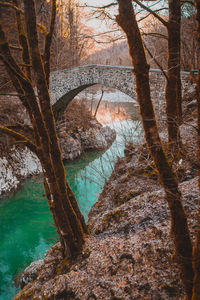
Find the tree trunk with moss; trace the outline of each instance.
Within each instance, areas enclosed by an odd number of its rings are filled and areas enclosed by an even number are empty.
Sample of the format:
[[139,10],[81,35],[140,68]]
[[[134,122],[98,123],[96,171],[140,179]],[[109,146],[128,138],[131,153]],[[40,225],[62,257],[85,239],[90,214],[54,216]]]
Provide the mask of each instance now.
[[[45,191],[49,205],[63,248],[64,255],[69,257],[75,256],[81,251],[84,241],[84,236],[87,232],[87,227],[80,211],[74,195],[66,180],[64,167],[61,152],[59,147],[54,118],[51,106],[50,97],[48,89],[50,70],[49,62],[50,56],[50,48],[55,19],[56,7],[56,0],[51,0],[51,21],[50,30],[47,34],[45,40],[45,51],[42,57],[40,52],[37,31],[37,26],[35,10],[35,4],[33,0],[24,0],[24,16],[27,35],[23,28],[23,24],[18,12],[16,14],[19,33],[19,41],[23,51],[27,53],[27,45],[29,50],[28,55],[22,57],[23,63],[27,64],[29,58],[32,66],[32,73],[26,67],[24,72],[11,55],[7,40],[2,27],[0,27],[0,48],[1,58],[19,95],[20,100],[25,107],[30,118],[31,125],[30,130],[32,133],[31,137],[26,137],[22,124],[20,132],[1,126],[0,131],[11,136],[15,139],[15,143],[22,143],[37,155],[41,163],[44,176],[44,183]],[[31,73],[33,74],[34,81],[36,85],[37,95],[35,93],[34,87],[32,82]],[[16,8],[18,4],[17,0],[13,0]],[[23,32],[23,39],[21,38]]]
[[170,210],[171,220],[171,227],[175,249],[175,254],[180,270],[180,274],[188,299],[191,299],[192,293],[193,272],[192,261],[192,245],[188,228],[186,215],[182,203],[181,194],[178,188],[177,180],[170,165],[169,164],[163,150],[158,131],[151,99],[149,80],[149,66],[147,62],[141,36],[137,23],[131,0],[118,0],[119,8],[119,14],[116,19],[118,24],[126,34],[129,46],[130,54],[134,68],[134,73],[136,84],[137,99],[140,106],[140,110],[147,144],[159,174],[160,179],[165,190],[167,202]]
[[169,151],[175,158],[179,157],[180,145],[181,147],[180,141],[179,124],[182,123],[182,114],[181,91],[180,66],[180,35],[181,13],[181,5],[180,0],[168,0],[169,10],[169,19],[167,24],[168,38],[168,78],[166,86],[166,103],[167,125],[168,129]]

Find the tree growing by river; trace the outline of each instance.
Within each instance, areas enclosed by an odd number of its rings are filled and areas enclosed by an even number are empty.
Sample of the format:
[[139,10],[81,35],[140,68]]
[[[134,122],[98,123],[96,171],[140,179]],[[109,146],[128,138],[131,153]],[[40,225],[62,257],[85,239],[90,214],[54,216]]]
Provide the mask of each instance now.
[[[175,175],[171,167],[163,150],[162,144],[159,136],[152,103],[151,98],[149,79],[149,66],[147,62],[141,34],[139,30],[131,0],[118,0],[119,8],[119,14],[117,17],[117,22],[126,34],[129,46],[129,51],[134,68],[134,74],[136,82],[137,97],[140,108],[146,141],[153,160],[158,171],[161,182],[164,188],[168,205],[170,210],[171,222],[171,228],[175,249],[174,255],[179,266],[181,279],[184,287],[187,298],[195,300],[200,299],[200,283],[199,285],[200,271],[199,261],[200,253],[200,230],[198,231],[195,246],[192,242],[187,222],[187,217],[182,204],[182,197],[178,187],[178,183]],[[199,23],[200,1],[196,0],[197,14],[197,20]],[[197,90],[199,96],[199,78],[198,76]],[[198,33],[199,31],[199,24],[198,26]]]
[[[151,47],[149,47],[148,42],[145,38],[147,36],[154,36],[159,39],[163,38],[166,40],[168,53],[168,57],[165,56],[167,68],[167,72],[164,72],[166,79],[166,92],[165,96],[166,102],[166,112],[168,135],[168,151],[172,158],[179,159],[182,153],[182,146],[179,127],[182,123],[182,94],[180,70],[181,64],[181,42],[183,31],[181,33],[181,24],[183,15],[186,14],[184,6],[187,4],[190,8],[194,5],[194,0],[189,1],[171,0],[161,1],[167,6],[163,8],[161,4],[160,7],[154,8],[155,3],[158,4],[157,1],[152,1],[151,6],[149,1],[133,0],[138,22],[143,21],[151,15],[157,21],[156,23],[160,25],[158,31],[155,27],[153,30],[152,23],[149,27],[152,29],[140,33],[144,35],[143,43],[145,40],[145,45],[151,58],[158,62],[157,55],[152,55]],[[108,4],[103,6],[93,5],[89,6],[96,11],[97,18],[111,19],[112,13],[111,8],[117,5],[117,1],[112,1]],[[167,15],[162,15],[162,10],[167,11]],[[188,7],[187,12],[192,14],[193,10],[190,12]],[[118,34],[118,39],[121,38],[122,34]],[[160,68],[162,67],[160,63],[156,65]],[[116,28],[113,32],[117,32]],[[191,34],[189,37],[191,41]],[[141,17],[140,12],[142,12]],[[183,50],[182,55],[183,57]]]
[[[0,126],[0,133],[12,137],[13,143],[23,145],[36,154],[40,161],[43,171],[45,192],[53,218],[63,249],[64,257],[74,257],[81,251],[84,241],[84,237],[88,231],[83,217],[79,209],[74,195],[66,180],[62,157],[58,142],[53,112],[51,106],[50,96],[48,91],[50,71],[50,58],[52,38],[55,24],[56,14],[56,0],[51,0],[51,17],[48,31],[43,25],[37,23],[34,0],[23,0],[23,11],[22,4],[19,0],[14,0],[11,2],[0,2],[0,12],[3,13],[4,6],[10,6],[15,10],[17,31],[18,31],[19,46],[21,53],[21,60],[15,59],[11,51],[12,45],[8,43],[8,40],[2,25],[0,25],[0,58],[4,65],[21,102],[29,116],[30,124],[19,123],[9,126]],[[38,33],[38,29],[43,31],[44,37],[44,51],[42,54],[39,46]]]

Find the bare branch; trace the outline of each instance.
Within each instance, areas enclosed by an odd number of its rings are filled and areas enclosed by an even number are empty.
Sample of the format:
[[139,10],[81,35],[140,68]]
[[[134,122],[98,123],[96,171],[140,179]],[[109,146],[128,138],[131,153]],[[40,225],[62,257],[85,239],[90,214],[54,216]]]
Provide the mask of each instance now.
[[13,5],[13,4],[8,2],[4,2],[0,1],[0,5],[3,6],[5,6],[10,7],[14,9],[20,13],[24,14],[24,11],[15,5]]
[[[18,32],[18,37],[20,45],[22,49],[22,58],[24,65],[25,63],[26,69],[26,73],[27,77],[31,80],[31,76],[30,61],[29,51],[28,47],[28,43],[25,32],[24,27],[22,20],[21,15],[20,13],[16,11],[16,16]],[[18,7],[18,0],[13,0],[14,5]]]
[[11,96],[17,97],[16,96],[18,97],[21,96],[26,96],[23,94],[19,94],[5,93],[0,93],[0,95]]
[[150,56],[154,61],[157,65],[165,77],[168,82],[168,76],[167,75],[165,70],[164,72],[164,70],[160,64],[157,60],[152,54],[150,50],[148,48],[144,42],[143,40],[143,43],[146,50]]
[[102,9],[109,8],[113,6],[116,6],[118,4],[115,2],[113,2],[107,5],[101,6],[84,5],[78,5],[78,7],[87,8]]
[[102,88],[102,93],[99,101],[96,108],[94,115],[95,118],[98,111],[99,106],[102,100],[104,92],[104,91]]
[[23,72],[20,68],[19,65],[17,65],[16,61],[15,64],[11,64],[11,63],[8,58],[7,60],[4,56],[0,55],[0,58],[9,69],[9,70],[13,72],[18,79],[24,81],[22,82],[27,82],[28,80]]
[[100,33],[89,36],[84,36],[87,38],[93,38],[99,36],[106,35],[107,34],[116,32],[120,32],[120,30],[118,29],[115,30],[107,31]]
[[[30,81],[26,76],[11,54],[9,49],[7,40],[6,39],[5,34],[0,23],[0,53],[1,53],[0,57],[3,61],[9,75],[16,90],[19,94],[19,97],[22,103],[28,111],[30,117],[31,119],[34,114],[35,119],[39,119],[40,112],[39,108],[33,88]],[[25,93],[25,97],[20,95]]]
[[[0,6],[3,6],[10,7],[14,9],[19,13],[24,14],[24,11],[15,5],[12,5],[14,4],[8,2],[4,2],[0,1]],[[37,25],[40,30],[45,34],[49,33],[48,32],[45,26],[41,24],[38,23]]]
[[49,83],[50,67],[50,53],[52,40],[54,28],[55,27],[56,9],[56,0],[52,0],[51,3],[51,16],[50,29],[47,35],[46,34],[45,45],[44,58],[43,58],[45,73],[47,84],[49,87]]
[[10,49],[22,51],[23,49],[21,47],[13,45],[9,45],[9,47]]
[[42,9],[43,8],[46,1],[47,0],[43,0],[41,4],[39,10],[38,8],[37,15],[39,15],[41,13]]
[[33,128],[31,126],[17,122],[16,123],[15,125],[10,125],[6,127],[9,129],[11,129],[17,131],[15,130],[19,130],[23,131],[23,135],[25,132],[30,132],[28,133],[33,134]]
[[48,34],[48,32],[45,26],[39,23],[37,23],[37,26],[40,30],[42,32],[46,35]]
[[142,35],[147,36],[152,36],[158,38],[162,38],[166,40],[168,40],[168,37],[166,35],[156,32],[147,32],[149,33],[142,32]]
[[0,87],[0,91],[2,89],[9,84],[13,82],[10,80],[8,81],[1,86]]
[[161,22],[164,26],[168,27],[168,22],[167,22],[154,11],[149,8],[143,4],[139,1],[137,0],[133,0],[133,2],[134,2],[144,9],[150,13]]
[[32,152],[37,153],[37,149],[35,145],[31,140],[24,135],[18,132],[8,128],[9,127],[1,126],[0,127],[0,132],[1,132],[11,137],[15,138],[16,142],[20,142],[22,143],[29,148]]

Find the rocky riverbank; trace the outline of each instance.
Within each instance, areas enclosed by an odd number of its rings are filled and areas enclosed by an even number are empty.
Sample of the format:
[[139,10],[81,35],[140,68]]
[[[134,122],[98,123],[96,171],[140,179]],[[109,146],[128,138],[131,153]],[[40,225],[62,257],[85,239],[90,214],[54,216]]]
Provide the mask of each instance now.
[[[158,180],[151,158],[147,152],[145,143],[140,144],[127,144],[124,157],[118,159],[113,172],[97,202],[90,211],[88,224],[91,234],[87,237],[83,251],[74,262],[69,263],[66,259],[63,260],[60,242],[53,246],[46,254],[44,260],[34,263],[26,269],[21,279],[22,291],[16,295],[15,300],[34,299],[70,299],[83,300],[96,299],[101,300],[162,299],[182,299],[185,295],[180,281],[176,262],[171,258],[174,250],[170,232],[170,217],[163,190]],[[193,97],[187,97],[184,106],[186,124],[181,125],[181,134],[184,145],[184,159],[180,159],[174,166],[175,170],[180,182],[179,186],[182,193],[184,206],[188,217],[189,227],[193,238],[196,230],[198,202],[199,197],[194,154],[196,150],[195,109]],[[166,133],[162,132],[162,137],[164,144],[166,140]]]
[[[58,243],[49,250],[46,254],[43,262],[38,262],[27,269],[23,280],[24,288],[14,299],[16,300],[29,299],[70,299],[83,300],[90,299],[107,300],[152,299],[182,299],[184,293],[179,279],[177,267],[171,259],[173,251],[173,247],[170,235],[170,229],[169,212],[166,204],[164,200],[164,193],[162,189],[152,192],[147,192],[132,198],[120,205],[116,206],[113,201],[98,202],[92,210],[90,214],[89,223],[91,234],[86,240],[85,246],[83,251],[75,262],[70,265],[62,257],[60,243]],[[184,196],[183,198],[185,207],[190,218],[190,227],[195,229],[195,211],[197,207],[198,198],[197,187],[197,181],[196,178],[180,185],[181,190]],[[99,205],[102,209],[100,213],[97,213]],[[27,284],[28,280],[32,280],[31,282]]]
[[[85,151],[92,150],[98,150],[107,149],[112,143],[115,139],[116,135],[115,131],[108,126],[103,126],[94,118],[90,118],[87,122],[87,127],[83,126],[75,129],[70,130],[64,126],[59,122],[58,131],[59,141],[64,161],[65,160],[73,160],[77,158],[82,155]],[[35,175],[41,173],[41,168],[40,163],[37,157],[33,154],[26,148],[13,147],[6,153],[0,157],[0,197],[6,195],[12,191],[16,190],[20,185],[23,180],[29,176]]]

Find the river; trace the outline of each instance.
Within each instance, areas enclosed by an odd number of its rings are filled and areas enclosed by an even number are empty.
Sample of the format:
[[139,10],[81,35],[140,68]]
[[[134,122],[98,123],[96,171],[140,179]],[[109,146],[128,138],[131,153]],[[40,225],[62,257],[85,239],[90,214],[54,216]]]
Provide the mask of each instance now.
[[[55,228],[52,224],[52,220],[44,194],[42,179],[41,175],[36,177],[26,180],[21,189],[16,192],[11,196],[5,199],[0,199],[0,273],[0,300],[10,300],[18,291],[14,284],[14,278],[29,264],[33,261],[44,257],[46,250],[57,241],[57,236]],[[80,158],[72,162],[65,164],[66,173],[71,187],[75,194],[82,212],[86,220],[89,211],[91,207],[97,200],[103,188],[105,181],[110,175],[113,169],[117,157],[123,155],[124,146],[127,141],[137,139],[141,132],[140,125],[137,120],[131,119],[130,114],[126,114],[127,121],[124,117],[122,120],[114,118],[114,122],[109,125],[116,130],[117,136],[116,140],[108,150],[104,152],[88,152]],[[99,118],[103,118],[100,113]],[[109,104],[104,105],[108,108]]]

